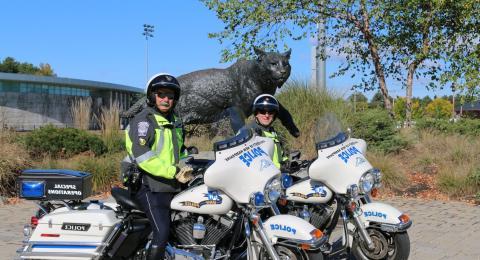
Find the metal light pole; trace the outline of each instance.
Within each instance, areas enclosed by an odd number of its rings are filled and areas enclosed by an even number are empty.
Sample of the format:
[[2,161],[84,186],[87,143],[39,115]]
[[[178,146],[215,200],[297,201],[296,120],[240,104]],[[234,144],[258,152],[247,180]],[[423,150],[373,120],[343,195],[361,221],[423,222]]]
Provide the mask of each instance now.
[[146,81],[147,83],[149,78],[148,67],[148,41],[149,37],[153,37],[154,27],[153,25],[145,24],[143,25],[144,29],[142,35],[144,35],[146,40]]
[[326,57],[325,48],[326,48],[325,44],[322,44],[322,41],[324,41],[326,36],[325,31],[325,21],[323,17],[319,17],[319,23],[317,23],[317,36],[311,50],[311,69],[312,67],[311,76],[311,81],[312,85],[318,89],[323,90],[326,88],[326,60],[321,57]]

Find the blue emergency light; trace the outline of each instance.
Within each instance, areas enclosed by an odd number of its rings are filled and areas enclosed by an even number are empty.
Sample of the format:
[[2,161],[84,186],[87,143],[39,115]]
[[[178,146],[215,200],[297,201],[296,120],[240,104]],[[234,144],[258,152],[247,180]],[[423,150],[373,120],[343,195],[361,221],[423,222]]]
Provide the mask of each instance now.
[[45,181],[23,181],[21,182],[20,191],[20,196],[24,198],[43,198],[45,195]]

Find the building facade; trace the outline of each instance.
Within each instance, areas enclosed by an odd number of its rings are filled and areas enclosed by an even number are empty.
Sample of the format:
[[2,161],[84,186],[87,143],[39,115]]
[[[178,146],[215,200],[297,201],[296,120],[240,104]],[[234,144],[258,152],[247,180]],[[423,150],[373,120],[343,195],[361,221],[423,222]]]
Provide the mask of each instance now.
[[109,107],[116,102],[119,106],[121,111],[129,108],[131,104],[132,95],[142,92],[142,89],[128,86],[102,82],[65,78],[8,73],[0,73],[0,127],[18,130],[31,130],[47,124],[52,124],[61,127],[72,126],[73,122],[71,111],[71,107],[73,102],[80,99],[91,99],[92,103],[92,112],[98,115],[101,107]]
[[456,115],[462,116],[466,116],[474,118],[480,118],[480,101],[473,101],[475,102],[471,102],[463,104],[458,105],[455,107],[455,111]]

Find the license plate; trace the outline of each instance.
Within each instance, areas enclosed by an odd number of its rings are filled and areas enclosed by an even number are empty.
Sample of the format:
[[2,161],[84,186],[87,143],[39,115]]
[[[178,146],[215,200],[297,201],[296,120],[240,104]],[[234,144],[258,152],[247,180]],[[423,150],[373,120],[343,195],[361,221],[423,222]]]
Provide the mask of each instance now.
[[88,231],[89,227],[90,229],[91,224],[73,223],[64,223],[63,222],[61,230],[80,231]]

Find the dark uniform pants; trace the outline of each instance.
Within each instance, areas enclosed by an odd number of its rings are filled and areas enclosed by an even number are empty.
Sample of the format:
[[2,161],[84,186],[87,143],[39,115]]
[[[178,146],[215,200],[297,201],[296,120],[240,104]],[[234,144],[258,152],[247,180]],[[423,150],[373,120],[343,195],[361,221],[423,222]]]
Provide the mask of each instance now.
[[163,256],[165,253],[165,248],[167,244],[169,235],[171,217],[170,219],[170,203],[173,197],[173,193],[165,192],[152,192],[147,185],[142,185],[140,189],[136,194],[136,199],[141,205],[149,220],[151,224],[153,233],[152,248],[156,247],[159,252],[159,256]]

